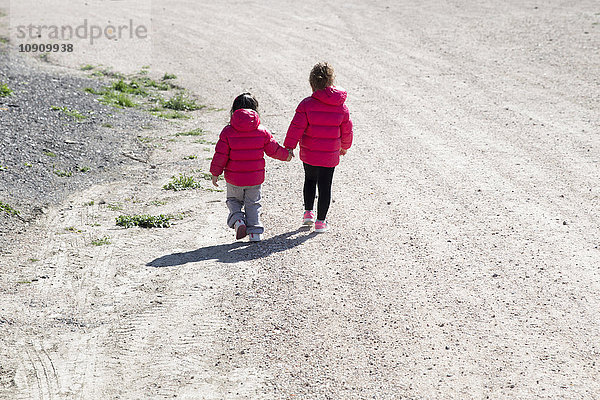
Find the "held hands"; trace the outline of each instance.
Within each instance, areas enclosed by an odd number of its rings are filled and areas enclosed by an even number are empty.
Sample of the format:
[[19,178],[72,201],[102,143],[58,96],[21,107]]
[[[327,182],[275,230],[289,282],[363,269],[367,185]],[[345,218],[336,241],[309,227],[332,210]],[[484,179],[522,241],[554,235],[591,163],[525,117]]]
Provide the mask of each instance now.
[[212,183],[213,185],[218,187],[219,186],[217,182],[218,178],[218,176],[216,176],[212,175]]
[[294,154],[293,149],[289,149],[288,147],[287,151],[288,149],[288,158],[286,160],[287,162],[291,161],[291,160],[294,156]]
[[342,155],[342,156],[346,155],[347,151],[347,149],[345,149],[341,148],[340,151],[340,155]]

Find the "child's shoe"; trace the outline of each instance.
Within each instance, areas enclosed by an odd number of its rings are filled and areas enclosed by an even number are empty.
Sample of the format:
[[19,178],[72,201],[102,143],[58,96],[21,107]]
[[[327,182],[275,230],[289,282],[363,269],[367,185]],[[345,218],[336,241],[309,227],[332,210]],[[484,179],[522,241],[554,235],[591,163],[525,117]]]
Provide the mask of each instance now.
[[258,233],[253,233],[249,234],[249,241],[254,242],[258,242],[262,240],[262,235]]
[[329,230],[329,226],[326,220],[320,221],[321,220],[316,220],[315,225],[315,232],[325,232]]
[[311,210],[307,210],[304,212],[303,221],[303,225],[312,225],[315,221],[315,215],[313,211]]
[[242,239],[243,238],[247,235],[246,230],[246,224],[241,220],[237,220],[234,225],[234,227],[236,234],[236,240]]

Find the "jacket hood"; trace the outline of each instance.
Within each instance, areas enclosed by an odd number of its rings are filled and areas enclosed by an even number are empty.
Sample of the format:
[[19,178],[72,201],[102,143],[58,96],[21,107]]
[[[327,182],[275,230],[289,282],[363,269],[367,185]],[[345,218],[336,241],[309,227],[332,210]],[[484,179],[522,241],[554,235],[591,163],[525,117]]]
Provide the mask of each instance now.
[[257,129],[260,124],[259,114],[255,111],[250,109],[238,109],[232,114],[230,123],[233,128],[239,131],[251,131]]
[[340,105],[344,103],[347,97],[347,92],[343,89],[339,87],[332,86],[313,92],[312,96],[324,103],[332,105]]

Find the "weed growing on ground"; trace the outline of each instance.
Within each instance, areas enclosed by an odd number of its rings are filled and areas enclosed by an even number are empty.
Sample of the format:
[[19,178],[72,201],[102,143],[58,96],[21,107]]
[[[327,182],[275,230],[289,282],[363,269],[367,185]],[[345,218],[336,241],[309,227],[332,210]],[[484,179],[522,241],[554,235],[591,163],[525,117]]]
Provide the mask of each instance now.
[[123,210],[123,206],[121,204],[117,203],[110,203],[106,205],[107,208],[113,211],[119,211]]
[[176,79],[177,77],[177,76],[173,74],[165,73],[162,79],[163,81],[165,80],[169,80]]
[[201,188],[200,182],[196,181],[193,176],[187,176],[184,174],[180,174],[178,177],[173,176],[170,182],[164,185],[162,189],[168,190],[172,190],[176,191],[192,189]]
[[66,226],[65,231],[77,233],[82,233],[83,231],[74,227],[75,226],[69,226],[71,227],[67,227]]
[[49,151],[45,151],[44,154],[45,155],[49,157],[57,157],[57,155],[53,152]]
[[87,71],[92,70],[95,68],[94,66],[90,64],[87,64],[82,66],[79,68],[83,71]]
[[165,228],[170,227],[170,220],[177,218],[172,215],[165,215],[161,214],[157,216],[145,215],[134,215],[132,216],[122,215],[116,218],[116,225],[121,226],[128,228],[136,226],[143,228]]
[[16,210],[8,204],[0,201],[0,211],[2,211],[9,215],[19,215],[19,211]]
[[87,117],[83,115],[79,112],[76,110],[71,110],[66,107],[51,106],[51,110],[56,111],[60,111],[66,115],[78,119],[86,119]]
[[5,97],[10,96],[14,93],[13,92],[7,85],[8,84],[0,83],[0,97]]
[[176,136],[199,136],[204,135],[205,132],[200,128],[197,128],[189,131],[176,133]]
[[78,170],[80,172],[85,173],[90,171],[90,168],[86,166],[82,167],[79,167]]
[[61,170],[57,169],[54,169],[54,174],[60,177],[70,177],[72,176],[72,172],[70,171]]
[[191,99],[183,94],[184,93],[180,93],[167,100],[161,101],[161,105],[165,108],[174,110],[179,111],[192,111],[197,110],[203,108],[203,106],[196,103],[195,99]]
[[85,203],[83,204],[86,206],[93,206],[95,203],[93,200]]
[[2,165],[0,165],[0,171],[7,170],[8,170],[8,168]]
[[110,239],[108,236],[104,236],[104,237],[96,239],[91,242],[92,245],[97,246],[107,245],[111,244]]
[[162,206],[167,204],[167,201],[163,201],[155,200],[149,203],[152,205],[157,206]]
[[0,37],[0,43],[4,44],[8,44],[9,43],[9,39],[4,37]]
[[102,97],[99,101],[104,104],[114,106],[119,108],[132,107],[136,105],[133,101],[127,94],[114,91],[105,91]]
[[190,155],[185,157],[184,156],[184,160],[192,160],[197,159],[197,156],[195,155]]
[[109,128],[113,128],[113,125],[110,123],[104,123],[103,122],[102,127]]
[[155,116],[166,119],[188,119],[191,117],[189,116],[177,111],[172,111],[174,112],[165,112],[153,113]]
[[143,96],[147,96],[150,94],[141,87],[140,83],[134,80],[130,81],[129,83],[125,83],[123,79],[119,80],[120,81],[112,83],[112,89],[119,92]]

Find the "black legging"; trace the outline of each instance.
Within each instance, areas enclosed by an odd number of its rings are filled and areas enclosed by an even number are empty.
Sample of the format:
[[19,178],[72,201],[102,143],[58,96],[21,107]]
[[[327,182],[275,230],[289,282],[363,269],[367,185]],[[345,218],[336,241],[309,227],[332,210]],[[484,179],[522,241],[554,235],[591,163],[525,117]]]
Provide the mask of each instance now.
[[304,191],[303,189],[305,210],[313,210],[314,203],[316,192],[316,188],[318,185],[319,196],[317,206],[317,220],[325,220],[331,201],[331,189],[333,176],[335,167],[326,167],[314,166],[304,163],[305,174]]

